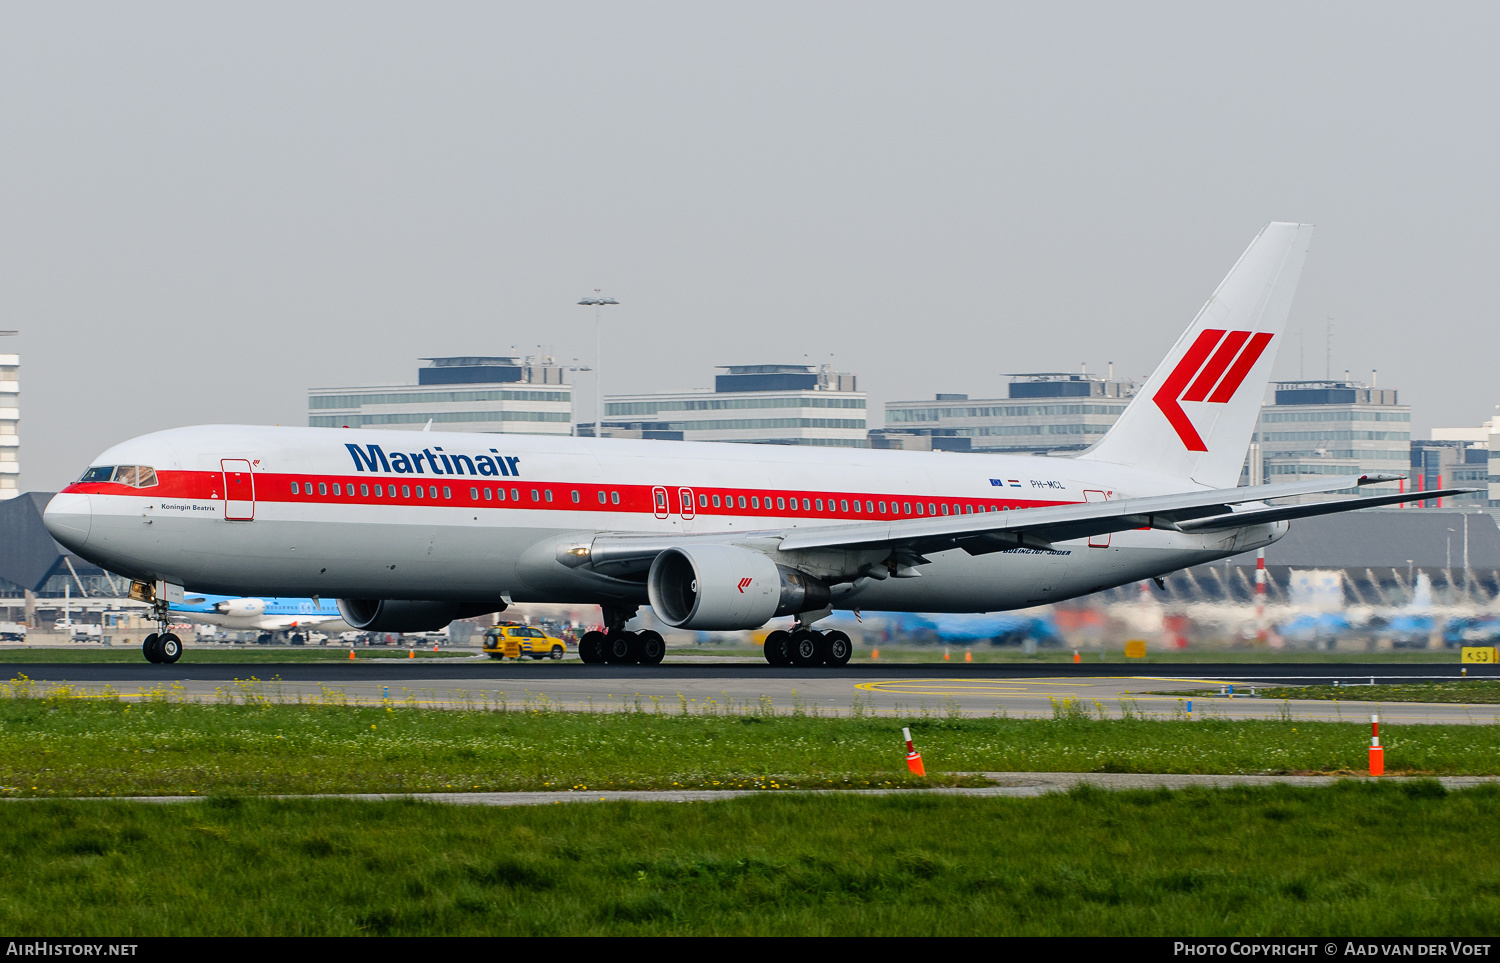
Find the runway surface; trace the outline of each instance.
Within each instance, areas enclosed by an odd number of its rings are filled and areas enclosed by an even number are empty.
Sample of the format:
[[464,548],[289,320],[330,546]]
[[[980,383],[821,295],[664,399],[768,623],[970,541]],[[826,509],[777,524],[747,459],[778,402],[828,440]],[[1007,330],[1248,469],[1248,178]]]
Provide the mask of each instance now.
[[[1383,723],[1500,723],[1500,706],[1394,703],[1379,705],[1358,699],[1359,685],[1459,679],[1458,663],[1250,664],[856,664],[837,669],[777,669],[757,661],[671,661],[655,667],[585,665],[575,662],[498,662],[481,657],[471,660],[357,660],[347,663],[207,664],[8,664],[0,678],[23,676],[42,686],[70,685],[92,695],[110,689],[129,699],[164,694],[179,698],[217,700],[326,701],[447,708],[550,709],[572,711],[732,712],[753,709],[828,715],[868,714],[897,717],[926,714],[1048,718],[1067,700],[1093,715],[1114,718],[1130,714],[1162,718],[1277,718],[1367,722],[1369,713],[1379,710]],[[1336,681],[1350,686],[1350,700],[1335,702],[1261,699],[1248,690],[1267,685],[1329,684]],[[1469,678],[1500,678],[1497,666],[1469,666]]]

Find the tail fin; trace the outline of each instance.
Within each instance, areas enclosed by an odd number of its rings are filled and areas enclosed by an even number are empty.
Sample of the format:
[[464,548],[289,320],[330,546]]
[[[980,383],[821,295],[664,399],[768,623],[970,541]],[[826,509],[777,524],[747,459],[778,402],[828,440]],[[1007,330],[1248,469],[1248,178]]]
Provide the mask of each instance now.
[[1311,239],[1313,225],[1275,222],[1264,227],[1163,361],[1103,439],[1077,457],[1140,468],[1187,479],[1214,488],[1236,487],[1295,290]]

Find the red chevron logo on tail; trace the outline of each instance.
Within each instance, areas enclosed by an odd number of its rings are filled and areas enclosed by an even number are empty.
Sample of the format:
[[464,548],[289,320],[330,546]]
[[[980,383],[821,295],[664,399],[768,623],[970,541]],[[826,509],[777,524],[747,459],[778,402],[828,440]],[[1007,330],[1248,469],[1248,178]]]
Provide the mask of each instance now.
[[1224,404],[1231,400],[1272,339],[1273,334],[1207,329],[1199,335],[1153,396],[1153,400],[1189,451],[1207,451],[1207,447],[1181,405],[1182,401]]

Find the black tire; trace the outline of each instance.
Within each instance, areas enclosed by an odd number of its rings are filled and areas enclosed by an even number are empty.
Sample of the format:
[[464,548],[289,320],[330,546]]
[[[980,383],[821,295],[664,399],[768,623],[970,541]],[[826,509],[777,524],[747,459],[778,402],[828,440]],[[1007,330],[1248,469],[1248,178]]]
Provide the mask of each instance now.
[[564,649],[560,646],[553,646],[551,650],[550,655],[553,660],[560,660],[564,658]]
[[606,637],[604,649],[605,661],[610,664],[629,664],[635,662],[635,633],[625,632],[611,634]]
[[663,637],[657,632],[650,630],[646,630],[635,634],[635,639],[631,646],[634,656],[633,662],[644,665],[657,665],[664,659],[665,645]]
[[763,654],[767,662],[773,667],[785,667],[791,665],[791,634],[783,630],[777,630],[768,634],[765,640],[763,648]]
[[158,639],[157,648],[158,662],[165,664],[172,664],[177,662],[182,654],[182,644],[180,638],[172,633],[167,633]]
[[588,664],[601,664],[605,662],[604,654],[607,637],[604,632],[592,631],[585,634],[580,640],[578,647],[580,660]]
[[823,664],[832,667],[840,667],[845,665],[849,662],[852,655],[852,642],[848,635],[840,631],[823,632],[819,645]]
[[150,633],[143,641],[142,649],[143,655],[147,661],[153,664],[159,664],[161,661],[159,651],[159,644],[160,636],[156,633]]
[[796,667],[803,668],[814,667],[822,664],[822,658],[821,633],[809,630],[799,630],[791,634],[790,647],[791,664]]

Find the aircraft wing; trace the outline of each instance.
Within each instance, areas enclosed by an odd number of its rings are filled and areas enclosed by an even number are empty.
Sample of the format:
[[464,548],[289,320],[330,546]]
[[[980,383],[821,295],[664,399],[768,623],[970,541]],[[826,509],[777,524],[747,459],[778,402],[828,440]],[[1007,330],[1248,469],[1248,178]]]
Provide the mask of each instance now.
[[[1321,514],[1438,497],[1437,491],[1318,503],[1237,512],[1234,507],[1281,497],[1332,492],[1393,479],[1389,476],[1333,476],[1321,480],[1180,493],[998,512],[795,529],[782,538],[779,547],[783,552],[817,548],[849,548],[887,544],[919,553],[960,547],[974,555],[1022,547],[1049,549],[1053,543],[1139,528],[1153,528],[1184,532],[1231,528],[1295,517],[1285,512],[1308,509],[1304,514]],[[1271,513],[1251,518],[1258,510]]]
[[1363,497],[1333,501],[1249,509],[1222,516],[1182,522],[1178,525],[1181,530],[1194,532],[1220,530],[1249,525],[1308,517],[1420,500],[1468,494],[1478,489],[1452,488],[1382,496]]
[[641,577],[659,552],[691,542],[760,542],[783,551],[890,548],[905,565],[923,563],[922,553],[960,548],[973,555],[1020,548],[1051,549],[1052,543],[1134,529],[1153,528],[1186,533],[1210,531],[1464,493],[1472,489],[1451,489],[1286,506],[1264,506],[1269,499],[1338,491],[1397,478],[1389,475],[1350,475],[1309,481],[1188,492],[1007,511],[822,525],[758,532],[663,535],[599,534],[586,544],[576,544],[560,557],[568,566],[587,565],[599,573],[625,579]]

